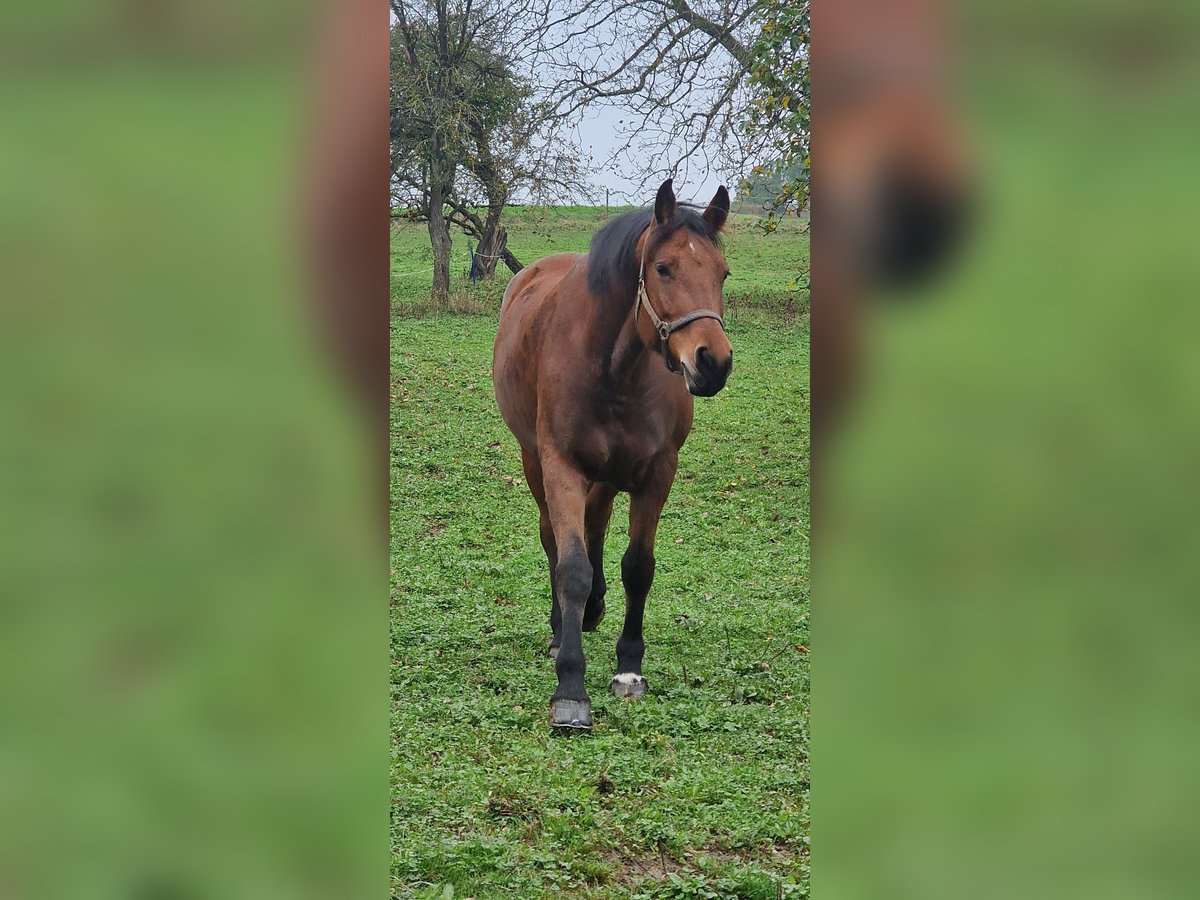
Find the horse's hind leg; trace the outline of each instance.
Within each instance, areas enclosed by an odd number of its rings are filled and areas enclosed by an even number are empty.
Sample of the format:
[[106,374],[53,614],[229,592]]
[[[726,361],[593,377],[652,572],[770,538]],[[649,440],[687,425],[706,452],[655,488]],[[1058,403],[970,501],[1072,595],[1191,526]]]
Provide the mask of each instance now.
[[551,631],[549,653],[552,658],[557,655],[561,640],[561,613],[556,599],[555,574],[558,559],[557,548],[547,506],[540,463],[536,455],[522,450],[522,461],[527,483],[539,509],[540,517],[539,527],[541,543],[547,558],[551,589],[550,593],[551,609],[550,617]]
[[626,597],[625,620],[616,646],[617,670],[610,684],[610,691],[618,697],[638,699],[646,693],[647,683],[642,673],[642,661],[644,653],[643,624],[645,602],[653,580],[655,568],[654,547],[658,522],[675,474],[676,457],[663,459],[642,491],[631,495],[630,512],[630,543],[622,559],[622,579]]
[[588,559],[592,567],[592,588],[585,607],[582,628],[584,632],[595,630],[603,619],[605,611],[606,582],[603,569],[603,555],[605,538],[612,511],[615,490],[603,483],[595,483],[589,491],[585,517],[585,528]]

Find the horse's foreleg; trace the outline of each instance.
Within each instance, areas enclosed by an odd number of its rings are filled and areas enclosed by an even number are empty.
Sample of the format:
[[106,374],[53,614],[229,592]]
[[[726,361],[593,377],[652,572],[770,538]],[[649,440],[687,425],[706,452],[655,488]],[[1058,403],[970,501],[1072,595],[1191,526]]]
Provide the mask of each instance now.
[[540,511],[540,539],[547,558],[549,568],[551,609],[550,615],[551,635],[548,653],[552,657],[556,657],[561,643],[561,611],[557,601],[556,580],[556,571],[558,560],[557,548],[548,512],[543,501]]
[[611,515],[615,490],[606,484],[598,483],[593,485],[588,495],[585,520],[586,544],[587,555],[593,571],[591,589],[586,605],[582,628],[585,632],[595,630],[603,619],[605,610],[606,583],[603,566],[603,551],[607,529]]
[[618,697],[639,698],[645,694],[648,685],[641,671],[644,652],[643,623],[645,602],[653,580],[655,568],[654,548],[657,526],[674,478],[677,458],[672,454],[659,464],[642,491],[631,495],[630,512],[630,543],[622,559],[622,580],[626,597],[626,608],[623,628],[616,645],[617,671],[610,684],[610,691]]
[[568,729],[586,729],[591,727],[590,702],[584,683],[585,665],[582,643],[582,632],[586,605],[592,589],[593,571],[587,555],[585,520],[589,485],[583,476],[562,460],[543,458],[543,484],[558,557],[554,575],[554,587],[561,617],[559,649],[556,658],[558,687],[551,700],[551,722],[554,727]]

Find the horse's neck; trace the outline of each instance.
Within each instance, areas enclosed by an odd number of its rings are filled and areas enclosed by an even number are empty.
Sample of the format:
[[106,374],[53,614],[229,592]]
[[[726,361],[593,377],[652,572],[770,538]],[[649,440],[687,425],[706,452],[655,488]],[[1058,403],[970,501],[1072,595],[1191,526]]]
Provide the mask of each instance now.
[[614,387],[635,392],[644,373],[649,354],[644,338],[640,335],[637,321],[633,313],[633,300],[622,304],[623,310],[619,316],[614,313],[605,324],[606,333],[601,345],[606,356],[604,367]]

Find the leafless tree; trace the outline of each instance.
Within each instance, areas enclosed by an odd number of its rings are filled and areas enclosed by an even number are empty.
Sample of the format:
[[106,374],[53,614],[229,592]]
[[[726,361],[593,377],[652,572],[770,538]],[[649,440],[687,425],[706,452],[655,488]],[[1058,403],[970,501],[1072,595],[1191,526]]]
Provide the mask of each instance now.
[[592,106],[607,105],[620,110],[619,143],[612,161],[640,174],[647,182],[669,172],[686,178],[689,168],[714,169],[735,179],[765,152],[767,142],[743,128],[748,99],[747,80],[752,64],[751,50],[760,28],[762,10],[771,0],[586,0],[581,4],[542,0],[546,26],[527,37],[520,58],[540,71],[545,96],[553,98],[557,114],[568,118]]

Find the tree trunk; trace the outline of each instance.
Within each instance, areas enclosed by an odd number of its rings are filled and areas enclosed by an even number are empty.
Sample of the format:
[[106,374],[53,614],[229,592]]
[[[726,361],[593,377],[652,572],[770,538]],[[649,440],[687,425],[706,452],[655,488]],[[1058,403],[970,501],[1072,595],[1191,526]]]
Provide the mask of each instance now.
[[445,309],[449,304],[449,292],[451,240],[447,221],[444,214],[444,194],[439,185],[430,190],[430,204],[428,220],[428,229],[434,256],[434,263],[432,287],[432,300],[435,306]]
[[491,206],[488,211],[479,240],[479,244],[476,253],[476,277],[482,279],[493,278],[498,261],[505,255],[507,239],[507,230],[499,224],[503,206]]
[[435,307],[444,308],[449,307],[450,283],[450,263],[451,241],[448,221],[445,215],[445,207],[453,186],[454,164],[446,158],[444,134],[435,134],[428,172],[429,191],[428,228],[434,259],[434,264],[431,296]]

